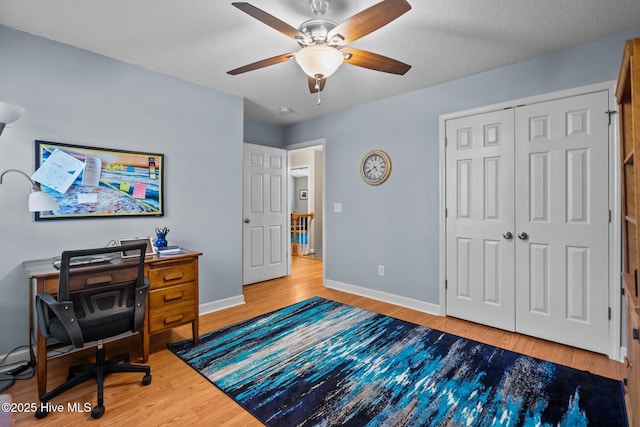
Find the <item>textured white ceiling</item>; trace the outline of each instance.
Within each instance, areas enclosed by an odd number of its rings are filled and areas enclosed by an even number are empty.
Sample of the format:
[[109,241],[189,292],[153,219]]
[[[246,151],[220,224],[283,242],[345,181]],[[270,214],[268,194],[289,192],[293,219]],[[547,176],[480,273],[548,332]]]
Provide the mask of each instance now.
[[[351,46],[389,56],[413,66],[405,76],[390,75],[344,64],[328,81],[318,106],[316,96],[309,93],[306,77],[294,60],[236,76],[227,75],[226,71],[252,62],[300,49],[296,42],[232,6],[229,0],[0,0],[0,24],[131,63],[153,70],[244,97],[246,117],[259,122],[284,125],[473,74],[561,49],[596,40],[640,25],[640,0],[408,0],[413,9],[381,29],[355,42]],[[296,27],[313,16],[306,0],[250,0],[251,4]],[[357,12],[375,4],[377,0],[332,0],[326,17],[339,23]],[[280,114],[282,106],[292,109],[288,115]]]

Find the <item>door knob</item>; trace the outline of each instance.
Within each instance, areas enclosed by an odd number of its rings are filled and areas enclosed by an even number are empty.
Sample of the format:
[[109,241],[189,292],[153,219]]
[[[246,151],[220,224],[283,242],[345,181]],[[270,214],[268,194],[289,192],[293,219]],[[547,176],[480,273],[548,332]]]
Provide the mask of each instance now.
[[250,219],[249,218],[245,218],[243,222],[246,224],[249,224],[250,223]]
[[509,231],[505,231],[507,232],[503,233],[503,237],[508,240],[511,240],[513,238],[513,234]]
[[522,240],[527,240],[529,236],[528,235],[526,232],[521,232],[518,234],[518,238]]

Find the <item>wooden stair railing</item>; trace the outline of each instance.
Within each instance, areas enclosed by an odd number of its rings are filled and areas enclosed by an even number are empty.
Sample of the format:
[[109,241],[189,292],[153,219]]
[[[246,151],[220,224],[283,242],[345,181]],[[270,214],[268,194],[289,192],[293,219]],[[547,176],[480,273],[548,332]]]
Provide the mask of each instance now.
[[295,211],[291,213],[291,233],[292,255],[296,256],[299,255],[306,255],[309,251],[309,233],[311,221],[314,217],[314,213],[312,212],[308,214],[299,214]]

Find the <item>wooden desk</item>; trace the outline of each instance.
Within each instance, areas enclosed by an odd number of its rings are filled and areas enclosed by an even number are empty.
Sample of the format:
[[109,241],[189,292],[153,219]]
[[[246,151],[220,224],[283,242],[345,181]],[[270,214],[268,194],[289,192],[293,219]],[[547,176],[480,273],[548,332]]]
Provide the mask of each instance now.
[[[186,253],[160,257],[155,255],[146,257],[145,264],[145,275],[151,281],[146,305],[144,326],[141,332],[143,347],[143,363],[148,361],[151,335],[177,326],[191,323],[194,344],[198,343],[199,328],[198,267],[198,260],[201,253],[191,251]],[[30,341],[35,337],[35,343],[31,341],[31,360],[37,367],[38,396],[46,394],[47,370],[47,339],[42,334],[36,318],[34,309],[35,295],[39,293],[48,293],[54,296],[57,295],[59,271],[54,269],[50,260],[28,261],[23,264],[29,273],[30,285]],[[74,272],[80,272],[88,278],[97,275],[104,275],[105,271],[117,269],[125,260],[116,259],[110,263],[75,268]],[[35,355],[33,350],[34,343],[36,347]]]

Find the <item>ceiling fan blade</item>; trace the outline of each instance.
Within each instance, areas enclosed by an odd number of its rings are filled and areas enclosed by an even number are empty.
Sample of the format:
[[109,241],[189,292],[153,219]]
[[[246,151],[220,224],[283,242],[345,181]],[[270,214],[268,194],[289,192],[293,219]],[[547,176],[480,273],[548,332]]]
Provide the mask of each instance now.
[[288,53],[286,54],[280,55],[252,63],[226,72],[231,75],[235,75],[255,70],[280,63],[285,62],[294,58],[296,54],[292,53]]
[[258,20],[284,34],[294,39],[301,39],[311,43],[311,41],[308,36],[303,33],[302,32],[281,20],[246,2],[234,2],[232,5]]
[[[308,84],[310,92],[311,93],[315,93],[320,92],[324,89],[326,82],[326,78],[323,78],[318,82],[317,82],[316,78],[308,76]],[[319,91],[316,86],[319,83]]]
[[405,0],[385,0],[356,14],[339,24],[328,33],[327,40],[330,44],[334,44],[340,46],[349,44],[358,39],[374,31],[391,22],[411,9],[411,5]]
[[412,66],[399,61],[376,53],[354,48],[344,48],[340,50],[345,54],[345,63],[378,71],[401,75],[404,75]]

